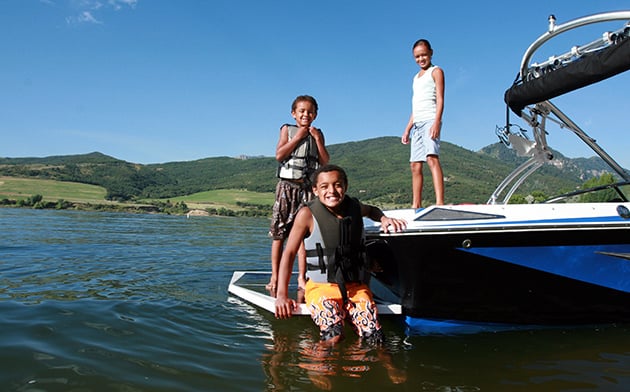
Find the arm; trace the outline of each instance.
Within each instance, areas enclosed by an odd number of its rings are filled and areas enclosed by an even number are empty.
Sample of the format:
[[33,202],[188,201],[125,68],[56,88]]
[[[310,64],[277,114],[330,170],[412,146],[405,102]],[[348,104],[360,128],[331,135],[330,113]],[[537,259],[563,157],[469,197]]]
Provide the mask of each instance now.
[[297,132],[293,138],[289,141],[288,131],[288,127],[286,124],[281,127],[280,132],[278,143],[276,149],[276,159],[278,162],[282,162],[291,155],[291,153],[308,133],[308,128],[299,128]]
[[318,152],[318,160],[320,165],[324,165],[328,164],[329,160],[329,154],[325,146],[325,142],[323,133],[318,129],[314,127],[310,127],[309,131],[315,140],[317,146]]
[[404,144],[408,144],[410,140],[409,139],[410,132],[413,126],[413,112],[410,116],[408,123],[402,136],[401,141]]
[[288,286],[290,281],[294,260],[299,248],[307,234],[312,230],[312,222],[313,217],[309,208],[301,208],[296,216],[280,261],[275,306],[275,316],[282,319],[291,317],[296,305],[295,301],[288,297]]
[[437,67],[432,73],[432,76],[435,82],[436,88],[436,115],[434,123],[431,129],[431,137],[435,139],[439,138],[441,129],[442,122],[442,118],[444,107],[444,100],[445,84],[444,73],[441,68]]
[[362,216],[367,217],[376,222],[381,222],[381,228],[385,233],[390,232],[389,227],[391,226],[393,228],[391,232],[399,232],[403,231],[406,227],[406,223],[404,220],[393,218],[388,217],[377,207],[371,205],[361,204],[361,210]]

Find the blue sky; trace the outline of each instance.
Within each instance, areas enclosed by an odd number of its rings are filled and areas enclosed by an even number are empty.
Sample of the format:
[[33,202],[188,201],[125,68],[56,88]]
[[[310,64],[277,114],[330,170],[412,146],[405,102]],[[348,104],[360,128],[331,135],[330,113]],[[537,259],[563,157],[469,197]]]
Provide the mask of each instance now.
[[[628,1],[553,0],[534,4],[510,1],[368,1],[320,0],[311,2],[242,0],[0,0],[0,27],[0,157],[38,157],[99,152],[134,163],[159,163],[221,156],[274,155],[280,124],[291,121],[290,104],[297,94],[315,95],[321,108],[315,124],[323,130],[328,145],[383,136],[400,136],[410,115],[411,78],[418,69],[411,55],[411,44],[418,38],[429,38],[434,48],[434,63],[445,69],[446,97],[442,139],[473,151],[498,141],[494,127],[505,124],[504,92],[515,79],[525,49],[547,29],[547,17],[554,13],[559,24],[589,14],[630,8]],[[625,167],[630,167],[630,121],[622,115],[630,113],[630,72],[553,101]],[[555,127],[547,139],[551,147],[570,157],[593,155],[573,134]],[[622,22],[598,25],[567,37],[555,54],[566,52],[570,46],[594,41],[603,31],[620,29]],[[554,54],[553,45],[545,45],[544,51]]]

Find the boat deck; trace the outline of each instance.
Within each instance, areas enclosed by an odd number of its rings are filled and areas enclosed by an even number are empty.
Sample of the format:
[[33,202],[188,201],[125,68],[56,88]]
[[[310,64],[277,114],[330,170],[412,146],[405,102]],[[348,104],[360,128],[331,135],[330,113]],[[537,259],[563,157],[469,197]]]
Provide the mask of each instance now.
[[[228,292],[241,299],[249,303],[272,313],[275,313],[275,298],[270,295],[264,287],[269,282],[270,272],[266,271],[234,271],[228,287]],[[402,315],[402,310],[400,304],[378,302],[377,307],[380,315]],[[300,303],[294,312],[294,315],[310,315],[305,303]],[[297,293],[297,284],[291,284],[288,291],[292,293]]]

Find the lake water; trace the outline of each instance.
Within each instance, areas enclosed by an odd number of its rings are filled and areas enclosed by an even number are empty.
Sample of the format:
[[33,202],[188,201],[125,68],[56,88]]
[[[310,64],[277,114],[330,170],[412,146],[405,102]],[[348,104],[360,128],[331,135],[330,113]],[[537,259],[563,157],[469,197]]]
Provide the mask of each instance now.
[[226,293],[232,270],[268,270],[269,245],[266,219],[214,217],[190,218],[177,216],[0,208],[0,391],[304,391],[335,390],[388,391],[630,391],[630,326],[606,326],[527,331],[491,332],[463,335],[407,336],[404,320],[398,316],[381,316],[388,342],[381,350],[363,346],[350,332],[340,346],[328,350],[318,346],[318,333],[308,316],[277,321],[272,315],[243,303]]

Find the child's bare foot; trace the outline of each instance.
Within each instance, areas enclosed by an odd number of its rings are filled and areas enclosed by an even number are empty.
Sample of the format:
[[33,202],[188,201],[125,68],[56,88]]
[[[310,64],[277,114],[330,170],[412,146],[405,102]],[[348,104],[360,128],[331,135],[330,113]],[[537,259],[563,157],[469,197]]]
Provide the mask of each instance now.
[[299,287],[298,287],[297,291],[296,300],[297,303],[305,303],[305,291],[303,288]]
[[272,279],[265,287],[265,289],[269,292],[272,297],[275,297],[276,293],[276,281]]
[[297,294],[296,299],[298,303],[305,303],[305,290],[306,280],[304,277],[298,276],[298,283]]

